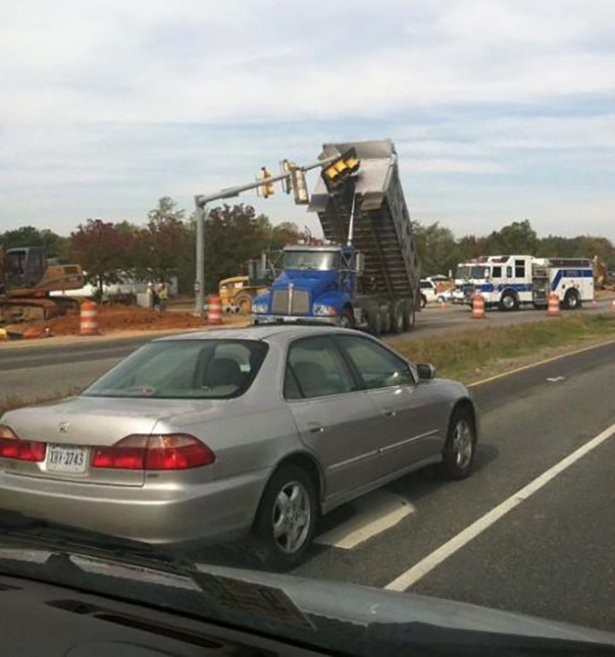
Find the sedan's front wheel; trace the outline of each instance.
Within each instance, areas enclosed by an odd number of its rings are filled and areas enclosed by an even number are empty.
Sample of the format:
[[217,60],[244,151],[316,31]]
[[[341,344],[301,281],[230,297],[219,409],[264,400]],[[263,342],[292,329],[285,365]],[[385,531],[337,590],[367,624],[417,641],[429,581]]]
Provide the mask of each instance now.
[[442,472],[446,478],[456,480],[465,478],[470,474],[474,458],[476,443],[476,432],[473,414],[467,408],[458,408],[453,413],[450,420],[448,433],[443,453]]
[[317,499],[315,485],[309,474],[296,465],[289,464],[280,468],[272,477],[267,485],[257,512],[254,527],[255,550],[256,554],[265,566],[272,569],[284,571],[298,564],[310,543],[314,532],[317,513]]

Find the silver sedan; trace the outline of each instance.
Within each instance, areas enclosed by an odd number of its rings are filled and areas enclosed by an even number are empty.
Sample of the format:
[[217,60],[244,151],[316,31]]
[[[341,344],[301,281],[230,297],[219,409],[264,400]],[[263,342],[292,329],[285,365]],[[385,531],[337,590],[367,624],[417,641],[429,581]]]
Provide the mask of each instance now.
[[423,466],[439,463],[445,477],[460,479],[471,473],[477,435],[476,411],[466,388],[458,382],[435,378],[431,365],[413,365],[382,342],[360,332],[326,327],[272,326],[188,334],[155,340],[137,350],[78,396],[55,403],[8,412],[0,419],[0,507],[34,517],[152,543],[188,546],[247,537],[264,562],[286,569],[300,560],[311,540],[318,515]]

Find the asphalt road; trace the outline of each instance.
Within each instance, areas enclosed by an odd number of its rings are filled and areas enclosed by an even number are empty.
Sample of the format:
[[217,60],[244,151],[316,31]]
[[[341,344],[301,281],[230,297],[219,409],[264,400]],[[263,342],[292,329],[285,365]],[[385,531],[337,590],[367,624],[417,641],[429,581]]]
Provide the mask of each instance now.
[[[432,468],[407,476],[379,492],[336,510],[320,522],[317,540],[304,564],[295,570],[298,575],[400,589],[538,615],[615,632],[615,488],[612,475],[615,454],[615,342],[533,367],[472,388],[481,416],[481,435],[473,477],[461,482],[443,482]],[[70,368],[111,363],[137,345],[136,340],[98,343],[94,362],[88,345],[66,348],[30,348],[1,354],[2,384],[18,373],[41,379],[44,372],[62,372],[63,380],[47,381],[45,385],[68,383]],[[516,494],[553,468],[609,428],[602,442],[527,496]],[[490,514],[512,500],[514,506],[490,523]],[[426,311],[420,318],[439,313],[444,319],[447,310]],[[410,585],[403,583],[410,574]]]
[[[86,386],[125,356],[152,337],[152,335],[124,338],[100,337],[65,339],[52,339],[26,345],[22,343],[0,343],[0,397],[13,396],[36,398],[40,396],[63,395]],[[417,315],[416,330],[410,334],[418,338],[465,329],[482,330],[498,325],[507,325],[549,319],[544,310],[525,309],[511,314],[490,309],[485,320],[473,320],[468,308],[456,306],[429,306]],[[589,313],[606,310],[612,302],[604,300],[593,306],[588,306],[576,312]],[[36,369],[36,376],[31,375]]]
[[[615,458],[615,342],[475,387],[473,393],[483,420],[474,476],[462,482],[443,482],[433,469],[415,473],[388,487],[387,493],[401,499],[413,510],[393,527],[382,530],[352,549],[315,545],[308,561],[296,570],[296,574],[365,584],[378,587],[395,586],[395,579],[430,556],[506,500],[610,426],[612,435],[488,527],[408,587],[412,592],[459,600],[615,631],[615,488],[612,475]],[[360,524],[362,511],[346,505],[321,522],[321,533],[348,523]]]

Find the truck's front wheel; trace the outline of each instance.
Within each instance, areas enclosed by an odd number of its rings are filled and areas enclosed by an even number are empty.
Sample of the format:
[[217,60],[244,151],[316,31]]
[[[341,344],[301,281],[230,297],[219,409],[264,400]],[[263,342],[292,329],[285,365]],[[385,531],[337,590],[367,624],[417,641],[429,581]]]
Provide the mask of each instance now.
[[351,308],[347,306],[344,310],[340,318],[339,325],[343,328],[347,328],[351,329],[355,328],[355,320],[353,312]]

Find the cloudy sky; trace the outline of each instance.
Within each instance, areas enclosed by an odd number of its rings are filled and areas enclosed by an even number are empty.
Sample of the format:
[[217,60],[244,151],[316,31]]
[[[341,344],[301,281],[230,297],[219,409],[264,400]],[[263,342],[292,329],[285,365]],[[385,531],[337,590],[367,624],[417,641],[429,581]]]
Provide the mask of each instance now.
[[[261,164],[276,169],[279,159],[313,160],[323,142],[391,137],[397,146],[405,191],[412,216],[426,222],[438,220],[458,234],[488,232],[514,220],[529,218],[539,234],[600,234],[615,240],[615,2],[608,0],[358,0],[350,2],[275,0],[0,0],[0,231],[28,223],[66,234],[87,217],[141,221],[160,195],[169,195],[190,210],[193,196],[252,179]],[[316,229],[318,222],[279,193],[272,199],[243,198],[277,222],[289,219]]]

